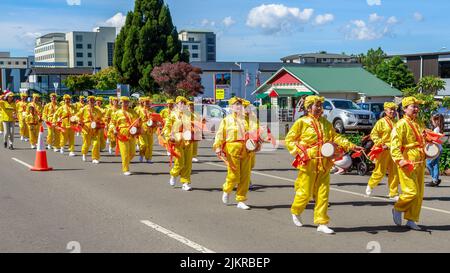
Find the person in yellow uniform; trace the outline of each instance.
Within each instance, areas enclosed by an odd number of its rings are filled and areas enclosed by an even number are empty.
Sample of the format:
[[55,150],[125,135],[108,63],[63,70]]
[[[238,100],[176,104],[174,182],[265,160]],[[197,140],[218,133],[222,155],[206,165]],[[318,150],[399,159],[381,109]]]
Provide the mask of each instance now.
[[60,147],[60,142],[59,135],[60,135],[53,125],[53,117],[59,107],[57,101],[57,94],[53,93],[49,95],[51,101],[44,106],[42,118],[46,122],[47,126],[47,149],[49,149],[53,148],[55,152],[59,151]]
[[3,128],[3,138],[4,148],[8,148],[13,151],[14,136],[15,120],[17,116],[17,107],[14,101],[14,95],[11,91],[6,91],[3,95],[4,100],[0,100],[0,115],[2,116]]
[[[42,111],[43,109],[41,101],[41,97],[39,94],[35,93],[32,96],[32,101],[27,105],[33,105],[35,112],[39,117],[42,122]],[[29,113],[28,111],[27,115]],[[29,109],[28,107],[27,109]]]
[[113,154],[113,150],[116,146],[116,136],[114,132],[115,127],[114,126],[113,122],[114,116],[116,111],[119,110],[118,99],[117,97],[112,97],[110,106],[106,111],[106,124],[108,132],[109,148],[108,147],[109,153],[109,154]]
[[100,164],[100,145],[101,139],[100,135],[103,135],[103,130],[105,126],[103,119],[103,114],[101,110],[96,106],[96,98],[92,96],[87,97],[88,105],[82,108],[77,114],[77,116],[82,127],[83,143],[81,150],[82,156],[82,160],[86,162],[86,156],[90,149],[92,144],[92,164]]
[[422,230],[417,224],[419,218],[423,199],[424,187],[425,163],[426,157],[424,151],[426,141],[423,133],[425,129],[423,124],[417,120],[419,112],[419,105],[425,103],[413,97],[407,97],[402,99],[402,106],[404,113],[404,117],[397,122],[391,135],[391,148],[390,150],[392,158],[398,166],[398,174],[402,192],[392,211],[394,223],[400,226],[402,223],[402,213],[407,221],[406,226],[414,230]]
[[85,97],[83,96],[79,96],[79,100],[76,104],[75,102],[75,109],[78,113],[81,109],[82,108],[86,106]]
[[35,105],[30,103],[28,106],[27,112],[27,116],[25,117],[25,121],[27,125],[29,132],[29,134],[28,132],[31,149],[36,149],[40,127],[41,125],[41,120],[36,109],[35,110]]
[[[103,97],[98,96],[98,97],[95,98],[96,107],[99,109],[102,114],[103,117],[105,117],[106,111],[103,106]],[[105,150],[106,146],[106,139],[105,134],[101,129],[101,132],[99,136],[100,140],[100,150],[103,151]],[[104,118],[102,122],[104,123]]]
[[[163,126],[164,128],[165,122],[166,124],[168,118],[173,110],[175,106],[175,101],[172,99],[166,99],[167,107],[162,110],[161,109],[160,115],[164,122]],[[167,147],[167,139],[163,140],[165,141],[166,149]],[[168,152],[167,150],[167,155],[170,156],[169,150]]]
[[18,115],[17,115],[19,123],[19,130],[20,136],[22,141],[28,141],[28,129],[26,125],[25,118],[27,114],[28,97],[26,93],[21,93],[20,96],[20,101],[16,103],[17,111]]
[[249,188],[251,168],[251,158],[250,153],[246,147],[246,137],[249,131],[249,125],[245,117],[245,111],[243,107],[244,100],[237,97],[232,97],[229,102],[231,113],[222,120],[216,133],[215,140],[213,148],[217,156],[225,161],[228,169],[225,183],[223,185],[223,189],[222,202],[228,205],[231,192],[237,186],[236,194],[237,208],[247,210],[251,208],[245,202],[247,199],[247,195]]
[[140,116],[142,123],[142,133],[139,137],[139,150],[140,157],[139,159],[141,163],[145,159],[147,163],[152,163],[154,137],[156,122],[154,124],[153,121],[152,115],[154,112],[151,108],[151,100],[148,98],[146,98],[143,105],[139,110],[138,115]]
[[[245,113],[245,117],[247,122],[248,123],[250,128],[255,128],[253,129],[259,130],[259,122],[256,115],[253,110],[252,107],[251,102],[247,100],[243,100],[243,105]],[[251,170],[255,167],[256,161],[256,152],[258,151],[252,151],[254,152],[249,152],[251,168]],[[249,186],[249,190],[255,189],[254,188],[254,187],[251,180],[250,179]]]
[[199,162],[198,158],[198,150],[199,142],[202,140],[202,136],[201,131],[202,130],[201,123],[202,125],[200,116],[196,113],[195,112],[195,106],[194,102],[190,101],[188,103],[189,109],[191,116],[192,125],[194,133],[193,143],[192,162]]
[[298,119],[289,131],[285,139],[286,147],[291,155],[296,156],[301,156],[301,163],[296,166],[299,171],[297,179],[295,182],[295,197],[291,207],[292,219],[296,226],[303,226],[302,221],[300,216],[305,209],[311,198],[315,198],[314,219],[314,223],[319,226],[316,231],[330,234],[335,232],[328,227],[329,217],[327,212],[328,208],[328,200],[330,184],[330,170],[333,165],[333,160],[329,158],[323,157],[321,153],[322,145],[328,142],[332,142],[338,145],[347,152],[350,150],[360,151],[363,149],[355,145],[342,136],[336,133],[332,125],[326,118],[322,116],[324,98],[316,95],[306,97],[304,104],[308,114]]
[[374,144],[374,148],[381,148],[382,152],[377,157],[374,170],[368,182],[366,190],[366,195],[370,196],[373,190],[381,181],[388,171],[389,175],[388,178],[389,198],[396,201],[398,200],[398,188],[399,180],[397,172],[397,167],[393,161],[390,152],[390,136],[395,124],[397,105],[392,102],[386,102],[384,105],[385,116],[378,120],[371,132],[370,136]]
[[[0,112],[0,135],[3,135],[3,129],[4,131],[3,122],[3,115],[1,110]],[[3,100],[3,92],[0,87],[0,101]]]
[[117,141],[119,141],[119,146],[122,162],[122,171],[125,176],[131,175],[129,166],[131,161],[136,153],[136,135],[135,131],[140,127],[140,121],[138,116],[133,109],[129,108],[130,101],[128,97],[123,96],[121,99],[122,107],[115,113],[113,121],[116,129],[117,135]]
[[71,96],[66,93],[63,97],[64,104],[58,108],[54,115],[53,119],[53,123],[57,126],[60,131],[60,153],[64,155],[64,149],[67,143],[69,147],[69,156],[72,157],[76,156],[75,151],[75,131],[70,127],[78,124],[78,121],[76,119],[76,110],[75,106],[71,104]]
[[175,186],[179,177],[182,184],[182,190],[187,191],[192,191],[191,182],[192,160],[192,150],[193,144],[191,130],[191,117],[188,110],[187,105],[188,100],[182,96],[178,96],[175,101],[176,107],[167,119],[163,131],[166,140],[168,140],[168,144],[171,148],[169,150],[173,149],[176,155],[174,164],[170,172],[171,176],[169,182],[170,186]]

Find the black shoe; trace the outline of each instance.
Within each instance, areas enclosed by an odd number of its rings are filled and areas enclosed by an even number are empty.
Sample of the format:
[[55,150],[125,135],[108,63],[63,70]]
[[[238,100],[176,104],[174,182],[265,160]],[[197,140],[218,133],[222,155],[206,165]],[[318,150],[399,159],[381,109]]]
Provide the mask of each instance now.
[[9,148],[10,150],[14,150],[14,149],[13,145],[10,145]]
[[436,186],[439,186],[441,182],[441,179],[438,179],[437,183],[436,181]]
[[439,184],[433,181],[430,182],[426,185],[430,187],[435,187],[439,185]]
[[4,142],[4,148],[7,148],[7,142]]

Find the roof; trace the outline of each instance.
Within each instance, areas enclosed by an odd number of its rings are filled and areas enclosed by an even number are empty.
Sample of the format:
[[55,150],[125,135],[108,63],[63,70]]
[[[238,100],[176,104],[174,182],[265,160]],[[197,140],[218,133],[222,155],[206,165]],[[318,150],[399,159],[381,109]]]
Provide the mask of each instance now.
[[214,33],[213,31],[205,29],[183,29],[178,32],[180,33],[184,32],[197,33]]
[[404,57],[411,57],[428,56],[446,55],[450,55],[450,51],[445,51],[440,52],[435,52],[423,53],[419,53],[401,54],[396,54],[390,55],[387,57],[393,57],[397,56]]
[[[330,67],[304,66],[285,66],[279,71],[285,70],[303,82],[308,88],[318,92],[319,94],[326,93],[337,93],[342,92],[363,93],[367,96],[400,96],[402,95],[401,91],[389,85],[361,67],[348,67],[350,66]],[[280,72],[275,74],[256,90],[254,93],[260,93],[267,90],[267,83]]]
[[239,67],[235,62],[191,62],[190,64],[195,67],[201,68],[204,71],[232,71],[230,70],[237,71],[242,71]]
[[281,58],[281,60],[286,60],[303,57],[304,58],[331,58],[350,59],[354,57],[342,54],[328,53],[305,53],[303,54],[297,54],[291,55]]
[[27,75],[76,75],[89,74],[93,74],[93,68],[50,68],[40,67],[36,67],[31,69]]

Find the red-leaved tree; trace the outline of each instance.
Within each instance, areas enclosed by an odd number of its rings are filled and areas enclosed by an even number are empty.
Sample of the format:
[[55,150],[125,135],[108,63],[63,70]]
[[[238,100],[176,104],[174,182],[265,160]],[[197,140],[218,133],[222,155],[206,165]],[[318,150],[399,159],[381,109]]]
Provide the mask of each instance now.
[[202,74],[202,70],[187,63],[183,62],[179,62],[175,63],[164,63],[160,66],[156,67],[152,70],[151,75],[158,85],[162,88],[163,92],[172,97],[180,95],[185,96],[195,96],[203,93],[203,87],[201,84],[201,79],[200,74]]

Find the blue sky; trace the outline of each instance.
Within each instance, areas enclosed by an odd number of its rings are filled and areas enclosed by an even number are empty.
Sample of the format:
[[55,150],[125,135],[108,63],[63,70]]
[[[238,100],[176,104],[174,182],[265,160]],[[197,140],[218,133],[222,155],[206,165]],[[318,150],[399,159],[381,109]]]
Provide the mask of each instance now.
[[[450,1],[445,0],[269,0],[165,0],[170,8],[174,23],[178,29],[192,28],[214,30],[217,34],[217,61],[278,61],[281,57],[295,53],[325,51],[339,53],[343,52],[356,54],[380,46],[389,54],[424,52],[444,50],[450,51],[450,30],[446,11],[450,8]],[[90,30],[99,25],[107,25],[120,26],[127,11],[133,9],[134,0],[0,0],[0,51],[11,51],[13,56],[32,55],[35,36],[57,31],[64,32],[74,30]]]

